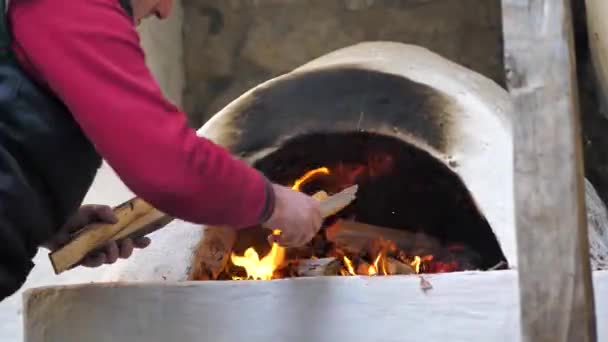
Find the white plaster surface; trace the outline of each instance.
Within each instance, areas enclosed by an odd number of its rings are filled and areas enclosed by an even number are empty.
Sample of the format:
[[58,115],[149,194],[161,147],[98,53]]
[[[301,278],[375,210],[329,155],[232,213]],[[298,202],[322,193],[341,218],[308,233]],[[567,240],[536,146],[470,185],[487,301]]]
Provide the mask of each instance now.
[[[30,303],[26,321],[29,327],[26,342],[61,342],[84,341],[92,342],[241,341],[259,342],[278,341],[327,342],[344,341],[381,341],[520,342],[519,296],[516,270],[479,273],[454,273],[424,277],[434,286],[427,294],[421,290],[419,276],[367,277],[338,277],[304,278],[268,281],[159,283],[135,284],[100,284],[38,290]],[[608,342],[608,271],[594,273],[599,342]]]

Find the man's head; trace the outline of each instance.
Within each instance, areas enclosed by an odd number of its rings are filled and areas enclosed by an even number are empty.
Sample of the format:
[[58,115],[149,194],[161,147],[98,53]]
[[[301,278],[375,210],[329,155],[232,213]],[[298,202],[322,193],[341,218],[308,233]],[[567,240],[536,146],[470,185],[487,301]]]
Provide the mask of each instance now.
[[132,0],[133,14],[134,20],[138,25],[142,20],[151,16],[155,16],[160,19],[166,19],[170,14],[173,3],[173,0]]

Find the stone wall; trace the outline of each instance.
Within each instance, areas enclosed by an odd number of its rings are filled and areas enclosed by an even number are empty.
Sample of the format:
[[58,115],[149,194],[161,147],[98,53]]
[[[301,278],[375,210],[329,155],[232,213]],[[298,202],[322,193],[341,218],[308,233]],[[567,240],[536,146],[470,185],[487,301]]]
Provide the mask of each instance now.
[[476,71],[503,85],[504,81],[500,18],[500,2],[496,0],[462,0],[456,1],[430,0],[226,0],[183,0],[184,12],[184,57],[186,73],[186,86],[184,94],[184,109],[189,113],[191,125],[197,128],[214,113],[245,91],[263,81],[286,72],[328,52],[363,41],[388,40],[422,45],[452,60]]
[[138,28],[142,46],[146,54],[146,63],[155,77],[165,95],[178,106],[182,106],[183,102],[183,94],[185,83],[184,75],[183,50],[183,37],[182,33],[183,27],[183,10],[180,0],[175,0],[173,10],[169,18],[162,20],[158,20],[154,18],[147,19],[142,22]]

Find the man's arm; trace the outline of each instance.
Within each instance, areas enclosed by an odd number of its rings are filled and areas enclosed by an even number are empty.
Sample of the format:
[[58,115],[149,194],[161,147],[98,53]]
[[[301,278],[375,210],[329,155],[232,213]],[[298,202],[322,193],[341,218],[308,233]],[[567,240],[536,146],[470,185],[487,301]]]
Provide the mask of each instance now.
[[187,126],[185,115],[165,98],[145,63],[145,56],[139,44],[139,38],[133,24],[116,0],[38,0],[11,2],[10,20],[17,47],[23,60],[27,59],[41,80],[65,103],[83,130],[102,156],[131,190],[160,210],[176,217],[198,223],[230,225],[240,227],[258,223],[268,218],[272,212],[274,197],[270,184],[262,175],[245,163],[234,158],[229,152],[207,140],[196,136],[195,131]]

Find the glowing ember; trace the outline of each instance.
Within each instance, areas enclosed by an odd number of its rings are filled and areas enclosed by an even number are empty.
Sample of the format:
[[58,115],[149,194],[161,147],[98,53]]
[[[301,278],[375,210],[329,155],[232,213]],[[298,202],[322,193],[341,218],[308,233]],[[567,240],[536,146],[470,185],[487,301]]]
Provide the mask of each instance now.
[[[275,271],[283,262],[285,258],[285,249],[273,242],[271,250],[267,255],[260,260],[258,254],[253,247],[248,248],[245,252],[243,256],[238,256],[232,252],[231,256],[231,260],[233,264],[244,268],[247,273],[247,279],[260,280],[268,280],[272,279]],[[321,167],[307,172],[301,177],[295,181],[291,188],[297,191],[299,191],[302,184],[313,177],[320,174],[330,174],[329,168]],[[272,235],[280,235],[280,229],[273,229]],[[243,277],[233,276],[232,280],[241,280]]]

